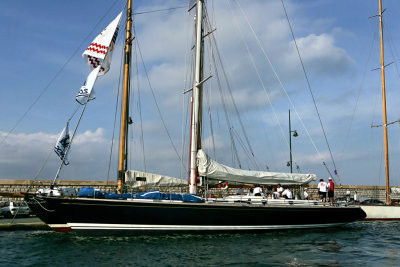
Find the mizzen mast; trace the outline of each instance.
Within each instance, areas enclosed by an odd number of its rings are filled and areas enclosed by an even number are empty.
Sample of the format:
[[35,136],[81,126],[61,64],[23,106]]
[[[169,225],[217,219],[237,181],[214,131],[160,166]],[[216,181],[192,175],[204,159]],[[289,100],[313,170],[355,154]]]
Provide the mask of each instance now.
[[382,13],[383,15],[382,6],[382,0],[379,0],[379,15],[378,13],[379,18],[380,40],[380,48],[381,64],[380,68],[381,68],[382,93],[382,97],[383,119],[383,129],[384,147],[385,163],[386,185],[386,205],[390,205],[390,192],[389,169],[389,165],[388,144],[387,125],[386,102],[385,77],[384,51],[383,40],[383,22]]
[[120,143],[119,150],[119,163],[118,172],[117,189],[118,193],[122,193],[124,191],[125,173],[127,169],[127,143],[128,137],[129,103],[130,81],[130,68],[132,33],[131,35],[132,23],[132,0],[128,0],[128,3],[126,15],[126,35],[125,39],[124,60],[123,88],[123,95],[121,113]]

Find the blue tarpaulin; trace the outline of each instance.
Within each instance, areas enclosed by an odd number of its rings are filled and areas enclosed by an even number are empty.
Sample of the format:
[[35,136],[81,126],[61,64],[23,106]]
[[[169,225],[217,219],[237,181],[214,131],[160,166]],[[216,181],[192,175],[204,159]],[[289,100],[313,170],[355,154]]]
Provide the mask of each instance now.
[[129,198],[136,199],[144,199],[167,200],[171,200],[187,202],[198,203],[202,202],[202,198],[196,195],[192,194],[165,193],[163,193],[157,190],[139,193],[129,193],[121,194],[105,192],[101,192],[100,190],[88,187],[82,187],[78,193],[78,197],[94,198],[105,199],[120,199],[125,200]]

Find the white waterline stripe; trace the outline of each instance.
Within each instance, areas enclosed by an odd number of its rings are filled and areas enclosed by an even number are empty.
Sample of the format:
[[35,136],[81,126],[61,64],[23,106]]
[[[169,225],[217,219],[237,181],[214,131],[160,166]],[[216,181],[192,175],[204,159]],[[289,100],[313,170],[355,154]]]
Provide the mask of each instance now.
[[70,228],[70,225],[68,224],[49,224],[47,225],[51,228]]
[[184,231],[191,230],[202,230],[200,231],[209,230],[262,230],[285,229],[294,229],[313,228],[330,227],[345,224],[345,223],[318,224],[291,225],[228,225],[217,226],[211,225],[157,225],[135,224],[106,224],[84,223],[67,223],[73,230],[139,230],[153,230],[157,231],[164,230]]

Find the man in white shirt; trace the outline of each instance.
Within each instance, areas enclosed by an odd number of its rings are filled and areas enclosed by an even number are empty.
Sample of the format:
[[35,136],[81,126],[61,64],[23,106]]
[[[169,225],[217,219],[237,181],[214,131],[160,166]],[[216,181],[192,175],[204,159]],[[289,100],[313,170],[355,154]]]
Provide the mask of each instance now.
[[255,186],[254,190],[253,191],[254,196],[261,196],[263,192],[262,193],[262,188],[259,186]]
[[282,185],[278,184],[277,187],[277,192],[278,192],[281,197],[282,195],[283,189],[284,188],[280,186]]
[[303,193],[304,195],[304,199],[307,200],[309,199],[308,190],[309,189],[305,188]]
[[289,188],[287,188],[282,192],[282,196],[286,198],[287,199],[292,199],[293,197],[292,193]]
[[357,192],[358,191],[355,191],[354,198],[354,200],[355,204],[359,204],[359,198]]
[[320,184],[319,182],[318,187],[319,197],[322,197],[323,203],[325,207],[326,196],[328,188],[328,186],[326,182],[325,183],[323,179],[320,179]]

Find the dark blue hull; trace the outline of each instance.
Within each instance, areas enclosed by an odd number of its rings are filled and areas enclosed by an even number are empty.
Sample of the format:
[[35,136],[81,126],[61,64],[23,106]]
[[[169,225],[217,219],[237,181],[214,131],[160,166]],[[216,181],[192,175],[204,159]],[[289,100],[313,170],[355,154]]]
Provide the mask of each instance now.
[[241,203],[188,203],[164,201],[142,200],[115,200],[80,198],[61,198],[34,196],[27,196],[28,205],[35,213],[54,230],[63,231],[71,230],[81,232],[96,234],[106,234],[113,233],[133,234],[145,232],[159,233],[172,232],[220,232],[261,231],[280,229],[295,229],[329,227],[364,219],[366,215],[363,210],[358,207],[336,207],[283,205],[260,205]]

